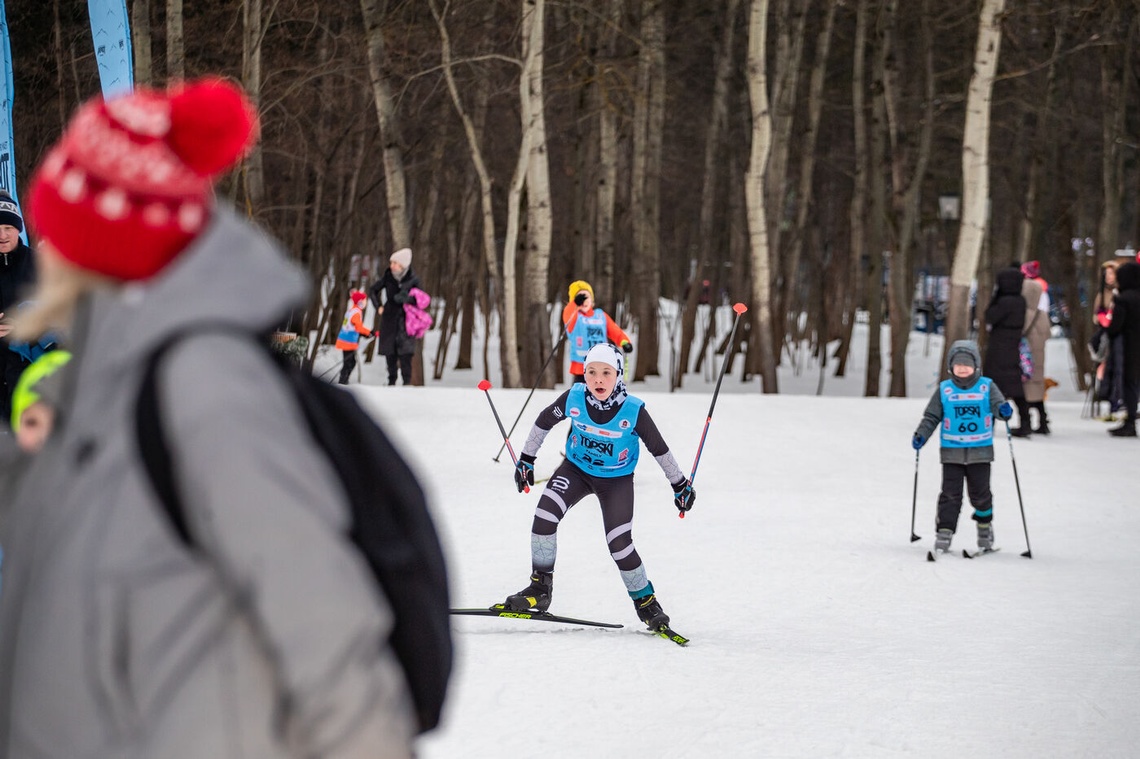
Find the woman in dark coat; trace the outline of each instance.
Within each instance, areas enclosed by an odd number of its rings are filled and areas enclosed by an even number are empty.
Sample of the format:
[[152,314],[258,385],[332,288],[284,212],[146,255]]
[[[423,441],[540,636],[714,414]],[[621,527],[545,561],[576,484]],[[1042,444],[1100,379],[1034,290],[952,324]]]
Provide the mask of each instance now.
[[409,301],[411,288],[421,288],[420,280],[411,267],[412,251],[404,247],[390,256],[390,265],[377,282],[373,284],[369,291],[370,300],[381,316],[377,349],[387,359],[388,385],[396,385],[397,367],[402,375],[404,385],[411,385],[412,361],[416,348],[416,340],[407,333],[403,304]]
[[1129,262],[1120,266],[1117,271],[1118,293],[1114,300],[1111,321],[1107,329],[1110,338],[1123,337],[1124,399],[1127,416],[1122,425],[1109,431],[1115,437],[1136,437],[1137,406],[1140,401],[1140,264]]
[[1030,434],[1028,407],[1025,397],[1019,366],[1019,343],[1025,322],[1026,302],[1021,292],[1024,275],[1016,266],[1000,270],[996,276],[996,290],[984,314],[989,333],[983,365],[983,374],[993,380],[1006,398],[1017,405],[1019,417],[1019,427],[1012,432],[1021,438]]

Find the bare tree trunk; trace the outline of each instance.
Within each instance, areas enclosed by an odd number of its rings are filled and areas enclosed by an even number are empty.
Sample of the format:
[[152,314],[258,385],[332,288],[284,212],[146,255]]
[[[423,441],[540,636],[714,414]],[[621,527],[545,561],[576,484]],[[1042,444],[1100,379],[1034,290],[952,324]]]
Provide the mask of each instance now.
[[773,347],[770,275],[770,257],[765,192],[765,173],[772,139],[771,118],[768,102],[765,54],[766,50],[767,0],[752,0],[749,18],[749,39],[747,61],[748,88],[751,102],[752,126],[752,143],[745,185],[749,238],[749,246],[752,263],[753,339],[752,345],[759,351],[759,369],[762,380],[762,391],[767,394],[778,392],[775,353]]
[[638,89],[635,119],[633,170],[631,180],[631,200],[634,222],[634,257],[632,261],[632,283],[631,304],[638,327],[638,344],[633,379],[641,380],[650,375],[658,375],[658,300],[660,292],[660,245],[659,232],[660,174],[664,112],[664,10],[662,0],[642,0],[641,47],[638,57]]
[[935,87],[933,53],[934,48],[926,13],[927,0],[921,0],[920,16],[922,29],[924,68],[924,111],[913,170],[910,176],[905,176],[907,153],[903,146],[905,128],[898,116],[898,72],[896,67],[890,66],[885,79],[887,108],[892,146],[892,175],[894,179],[894,218],[897,225],[889,285],[890,300],[891,354],[891,375],[889,395],[893,397],[906,397],[906,353],[912,321],[913,284],[915,280],[915,269],[912,251],[920,211],[921,187],[932,148],[933,135]]
[[1121,200],[1124,194],[1124,159],[1121,141],[1129,138],[1125,126],[1125,118],[1129,102],[1128,86],[1132,76],[1131,58],[1135,36],[1131,15],[1125,11],[1127,22],[1123,50],[1116,45],[1101,48],[1101,89],[1103,106],[1102,119],[1102,169],[1103,211],[1099,226],[1096,248],[1103,258],[1108,258],[1105,254],[1120,247]]
[[530,66],[523,74],[527,80],[527,86],[520,96],[526,98],[527,121],[523,126],[530,136],[526,140],[529,150],[526,172],[527,204],[527,239],[523,284],[523,339],[521,343],[526,349],[521,359],[527,378],[535,377],[542,387],[553,387],[558,373],[556,367],[548,366],[544,377],[538,379],[537,374],[552,347],[547,302],[552,232],[553,227],[544,108],[544,60],[545,0],[522,0],[523,27],[526,32],[523,37],[523,53]]
[[166,64],[167,82],[173,82],[185,80],[185,58],[183,32],[183,0],[166,0]]
[[1057,88],[1057,63],[1063,48],[1065,33],[1065,23],[1058,23],[1054,28],[1054,44],[1047,71],[1045,87],[1045,100],[1037,114],[1032,151],[1027,179],[1023,215],[1019,227],[1016,260],[1023,262],[1031,259],[1031,251],[1037,250],[1037,231],[1039,216],[1040,185],[1043,180],[1045,159],[1049,141],[1053,139],[1052,114]]
[[[714,54],[715,70],[711,116],[706,134],[697,245],[698,255],[681,319],[680,351],[672,387],[681,388],[684,375],[689,369],[691,349],[695,331],[697,308],[704,281],[709,275],[708,268],[714,242],[714,221],[717,204],[717,178],[719,174],[719,159],[727,123],[730,78],[732,73],[734,38],[739,0],[727,0],[720,44]],[[715,309],[715,298],[710,291],[710,308]]]
[[1005,0],[983,0],[979,23],[973,70],[967,95],[962,157],[963,179],[962,216],[950,279],[950,290],[942,366],[951,342],[968,337],[970,327],[969,290],[976,272],[987,225],[987,208],[989,196],[989,163],[988,146],[993,82],[997,66],[1001,40],[999,17],[1004,10]]
[[877,397],[880,393],[880,381],[882,364],[881,333],[883,306],[883,258],[889,244],[888,232],[889,224],[886,180],[889,170],[887,153],[888,133],[887,105],[885,96],[887,60],[889,56],[896,4],[896,0],[885,0],[880,6],[876,24],[875,49],[871,78],[871,128],[869,138],[870,161],[869,166],[870,211],[867,232],[867,265],[865,283],[865,304],[868,316],[867,323],[868,337],[864,392],[864,397]]
[[[785,213],[789,206],[787,196],[788,174],[798,93],[798,85],[804,48],[806,21],[811,0],[778,0],[775,17],[776,47],[771,105],[772,121],[772,143],[768,163],[765,171],[766,201],[769,229],[769,244],[775,264],[772,271],[772,314],[773,336],[777,344],[782,344],[786,335],[787,305],[781,296],[783,281],[796,278],[796,272],[789,269],[789,261],[783,255],[784,243]],[[780,351],[776,352],[776,361],[780,362]]]
[[137,85],[153,86],[153,72],[152,49],[150,18],[150,0],[134,0],[131,4],[131,18],[132,52],[134,59],[134,79]]
[[845,309],[843,334],[837,354],[836,378],[844,376],[851,343],[857,308],[860,302],[858,281],[863,252],[866,248],[867,166],[867,137],[865,91],[865,72],[868,0],[858,0],[852,70],[852,86],[854,161],[853,188],[850,207],[850,262],[848,270],[851,285]]
[[616,204],[618,152],[617,106],[610,91],[618,85],[613,71],[616,54],[616,43],[621,26],[625,0],[610,0],[602,41],[602,49],[606,51],[605,63],[598,72],[598,90],[600,95],[598,162],[596,196],[595,293],[600,302],[613,303],[613,288],[615,249],[615,210]]
[[396,249],[411,247],[407,209],[406,185],[401,140],[391,86],[387,73],[385,43],[383,33],[384,14],[381,0],[361,0],[367,47],[368,71],[376,108],[383,147],[383,158],[387,206],[393,245]]
[[[261,48],[265,28],[268,24],[268,18],[263,18],[262,0],[243,0],[243,44],[242,77],[243,85],[255,108],[260,106],[261,94]],[[253,216],[262,205],[265,197],[264,178],[264,166],[261,142],[257,141],[250,151],[246,159],[244,172],[247,207],[247,213]],[[276,6],[275,0],[269,15],[271,16]]]
[[799,310],[799,305],[796,301],[797,286],[800,279],[798,272],[808,228],[808,220],[813,202],[813,192],[817,138],[823,103],[823,88],[834,21],[839,0],[824,0],[826,4],[824,20],[817,37],[815,56],[810,78],[807,112],[807,124],[801,138],[801,151],[795,225],[786,256],[785,272],[778,314],[786,316]]

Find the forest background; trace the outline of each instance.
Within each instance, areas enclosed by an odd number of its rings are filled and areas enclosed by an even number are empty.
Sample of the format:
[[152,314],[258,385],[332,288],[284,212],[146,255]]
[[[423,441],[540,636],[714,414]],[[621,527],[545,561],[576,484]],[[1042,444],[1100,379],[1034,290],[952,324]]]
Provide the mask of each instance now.
[[[1140,240],[1136,0],[580,0],[344,0],[132,0],[129,5],[136,83],[156,86],[213,72],[240,80],[260,108],[263,140],[221,190],[273,234],[323,287],[287,329],[315,337],[309,356],[336,335],[349,287],[370,285],[396,248],[412,247],[415,267],[436,303],[437,353],[417,359],[417,372],[442,376],[451,339],[458,341],[454,369],[500,367],[505,387],[554,386],[562,361],[543,363],[559,347],[557,321],[569,281],[587,279],[602,307],[638,338],[633,380],[670,373],[671,388],[704,357],[716,330],[696,328],[699,301],[744,302],[751,308],[737,344],[716,349],[740,352],[765,393],[779,392],[775,367],[797,350],[810,350],[844,376],[856,314],[870,323],[864,395],[906,396],[905,347],[918,306],[945,317],[948,338],[971,332],[967,295],[973,281],[983,309],[997,269],[1019,260],[1040,259],[1082,383],[1092,367],[1086,349],[1099,264]],[[8,0],[7,15],[14,66],[14,148],[19,190],[78,104],[100,91],[86,4],[53,0]],[[676,367],[661,367],[661,299],[682,303]],[[499,335],[497,357],[471,355],[477,318]],[[892,363],[880,388],[882,354]],[[884,352],[878,325],[895,345]]]

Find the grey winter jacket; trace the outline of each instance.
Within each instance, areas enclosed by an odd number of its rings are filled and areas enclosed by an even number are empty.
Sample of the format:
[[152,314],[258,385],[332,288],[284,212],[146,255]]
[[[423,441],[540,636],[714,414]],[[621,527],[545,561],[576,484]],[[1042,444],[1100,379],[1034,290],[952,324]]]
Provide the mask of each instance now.
[[219,210],[207,231],[152,281],[90,298],[88,315],[77,323],[63,424],[21,478],[16,495],[5,493],[0,538],[4,552],[0,618],[0,757],[175,759],[409,757],[414,723],[407,683],[386,641],[393,615],[362,559],[345,541],[347,507],[329,464],[311,442],[285,383],[267,355],[248,338],[211,332],[180,342],[163,361],[157,379],[162,415],[190,526],[205,556],[192,555],[178,542],[146,479],[136,448],[134,409],[145,356],[175,330],[195,322],[230,323],[237,330],[268,330],[304,300],[308,285],[267,239],[230,212]]
[[[944,464],[970,464],[992,462],[994,457],[993,445],[986,446],[957,448],[940,447],[940,462]],[[974,374],[964,380],[951,376],[949,380],[962,388],[968,388],[976,382],[981,374],[981,358],[975,343],[960,339],[952,344],[947,354],[947,371],[953,364],[954,358],[960,353],[966,353],[972,356],[975,368]],[[928,441],[937,430],[944,417],[944,411],[941,396],[941,385],[935,390],[924,412],[923,417],[915,432]],[[990,411],[994,419],[994,434],[997,435],[998,415],[999,407],[1006,400],[994,381],[990,380]]]

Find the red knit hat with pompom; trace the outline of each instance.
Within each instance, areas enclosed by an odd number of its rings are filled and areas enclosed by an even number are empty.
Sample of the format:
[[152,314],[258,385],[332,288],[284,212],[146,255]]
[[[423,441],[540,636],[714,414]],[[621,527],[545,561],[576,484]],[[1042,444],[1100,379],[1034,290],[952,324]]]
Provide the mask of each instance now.
[[206,227],[213,205],[213,180],[243,157],[258,135],[257,117],[242,91],[228,82],[216,78],[181,84],[165,92],[142,89],[105,101],[98,97],[84,104],[73,117],[60,141],[53,147],[33,177],[27,214],[35,231],[75,266],[122,280],[146,279],[160,271]]

